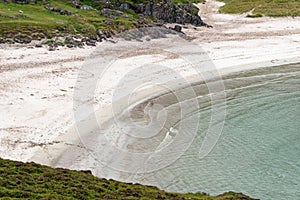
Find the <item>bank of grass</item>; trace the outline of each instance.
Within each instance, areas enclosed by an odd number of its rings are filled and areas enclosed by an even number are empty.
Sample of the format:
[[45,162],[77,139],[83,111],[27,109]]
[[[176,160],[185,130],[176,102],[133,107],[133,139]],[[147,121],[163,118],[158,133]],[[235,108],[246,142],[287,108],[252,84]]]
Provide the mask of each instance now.
[[[37,3],[31,2],[28,4],[18,4],[11,1],[7,3],[0,1],[0,37],[10,38],[10,35],[22,34],[32,36],[32,39],[51,38],[55,36],[61,36],[72,33],[73,35],[80,34],[88,36],[89,35],[96,35],[98,30],[118,32],[128,30],[140,26],[138,21],[141,16],[138,15],[131,9],[123,11],[125,13],[121,15],[108,14],[104,15],[101,11],[105,5],[105,1],[83,0],[80,1],[81,5],[88,5],[93,7],[95,9],[89,10],[82,10],[74,7],[70,0],[48,0],[46,1],[37,1]],[[131,4],[147,2],[149,0],[111,0],[109,5],[117,7],[123,2],[127,2]],[[45,8],[45,4],[52,4],[52,7],[72,12],[72,15],[62,15],[59,13],[51,11]],[[177,3],[197,3],[203,0],[172,0]],[[145,23],[149,22],[154,19],[143,16]]]
[[[113,16],[112,18],[104,17],[99,10],[84,10],[78,9],[71,5],[71,1],[61,0],[56,1],[52,0],[46,1],[48,2],[37,1],[37,3],[22,4],[18,4],[11,2],[8,3],[0,2],[0,36],[17,33],[24,34],[32,33],[34,34],[41,33],[47,37],[57,36],[57,33],[63,34],[67,33],[80,34],[95,34],[97,30],[110,30],[114,31],[125,30],[132,28],[137,24],[138,16],[129,11],[120,16]],[[50,11],[45,8],[45,4],[50,3],[55,7],[68,11],[72,11],[72,15],[62,15],[58,13]]]
[[253,10],[252,15],[247,16],[250,17],[255,17],[268,16],[272,17],[293,16],[300,16],[300,0],[219,0],[225,2],[224,6],[220,8],[220,12],[225,13],[229,13],[233,14],[249,12],[249,11]]
[[237,200],[241,199],[246,200],[250,200],[251,198],[244,195],[231,192],[215,197],[200,193],[192,194],[168,193],[151,186],[145,186],[138,184],[132,184],[98,178],[94,176],[89,172],[85,171],[78,171],[63,169],[56,169],[33,163],[25,163],[7,160],[0,158],[0,199],[7,199],[21,198],[28,199],[145,199],[184,199],[229,200]]

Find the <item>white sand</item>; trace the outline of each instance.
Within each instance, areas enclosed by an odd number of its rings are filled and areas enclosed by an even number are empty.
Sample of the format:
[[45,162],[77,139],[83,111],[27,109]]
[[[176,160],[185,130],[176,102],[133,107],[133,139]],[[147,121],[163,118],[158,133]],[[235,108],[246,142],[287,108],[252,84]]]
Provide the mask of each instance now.
[[[84,150],[84,146],[78,144],[77,136],[70,129],[75,122],[73,115],[73,94],[77,75],[84,61],[96,48],[74,49],[62,48],[58,51],[50,52],[44,48],[38,49],[31,49],[21,46],[0,45],[0,84],[0,114],[1,118],[0,129],[0,157],[16,160],[27,161],[31,160],[41,163],[51,165],[61,151],[69,146],[78,146],[77,154]],[[269,18],[249,19],[242,15],[226,15],[216,13],[219,4],[211,0],[207,0],[206,4],[200,4],[200,13],[203,19],[215,28],[194,27],[190,26],[184,29],[185,33],[196,38],[193,42],[202,47],[210,57],[216,67],[221,71],[243,70],[252,67],[261,67],[300,62],[300,18]],[[104,93],[97,93],[96,98],[83,103],[98,106],[104,105],[109,107],[111,100],[111,96],[118,82],[117,80],[130,69],[130,58],[129,63],[112,72],[104,82]],[[71,159],[63,163],[66,167],[77,168],[93,168],[87,163],[83,164]],[[141,56],[137,58],[143,62],[155,63],[165,57],[161,55],[154,55],[152,56]],[[190,73],[184,73],[186,69],[171,59],[168,64],[185,76],[190,76]],[[157,46],[164,46],[165,39],[160,39],[155,41]],[[155,78],[159,79],[165,76],[161,71]],[[117,44],[100,44],[105,45],[119,45]]]

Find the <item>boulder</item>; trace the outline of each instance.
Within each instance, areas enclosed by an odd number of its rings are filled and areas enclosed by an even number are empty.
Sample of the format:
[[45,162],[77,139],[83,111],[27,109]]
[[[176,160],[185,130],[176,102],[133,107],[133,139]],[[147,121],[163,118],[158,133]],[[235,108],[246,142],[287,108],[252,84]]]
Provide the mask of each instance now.
[[32,40],[32,38],[30,36],[21,34],[17,34],[19,35],[16,35],[13,39],[16,43],[27,44],[31,42]]
[[207,26],[198,15],[199,9],[195,6],[194,5],[189,3],[187,4],[181,4],[179,5],[170,0],[161,0],[163,1],[150,0],[149,2],[140,4],[135,4],[131,6],[134,11],[138,14],[142,14],[147,16],[151,16],[159,20],[169,23],[188,24],[192,24],[196,26]]
[[55,51],[56,49],[57,48],[52,45],[49,45],[48,50],[51,51]]
[[34,46],[37,48],[41,48],[42,46],[42,44],[40,43],[38,43]]
[[121,11],[130,9],[130,4],[126,3],[122,3],[119,7],[119,11],[120,9]]
[[93,7],[86,5],[82,5],[84,6],[80,6],[80,9],[85,10],[92,10],[93,8]]
[[94,40],[90,40],[90,39],[86,41],[86,45],[89,46],[96,46],[96,41]]
[[176,26],[172,29],[176,31],[176,32],[180,32],[181,34],[182,30],[182,27],[179,25],[174,25]]

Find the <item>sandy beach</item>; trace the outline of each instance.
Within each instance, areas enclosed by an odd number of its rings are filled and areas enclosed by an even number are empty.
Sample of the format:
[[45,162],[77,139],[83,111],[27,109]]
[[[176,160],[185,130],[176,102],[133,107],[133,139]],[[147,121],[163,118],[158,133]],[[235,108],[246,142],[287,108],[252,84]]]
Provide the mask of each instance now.
[[[72,151],[76,150],[77,155],[86,150],[75,133],[74,125],[78,119],[74,114],[74,93],[76,82],[86,60],[92,54],[97,55],[97,49],[106,48],[115,48],[121,43],[124,49],[130,42],[125,41],[114,43],[108,42],[99,44],[98,47],[90,47],[71,49],[63,47],[56,51],[49,51],[44,48],[29,48],[29,46],[0,44],[0,60],[1,64],[0,71],[0,102],[1,121],[0,128],[0,157],[14,160],[27,161],[33,161],[44,164],[74,168],[92,168],[87,162],[84,167],[77,156],[76,161],[71,158],[63,163],[56,163],[57,158],[63,150],[73,147]],[[202,27],[184,26],[183,32],[194,38],[192,43],[198,45],[209,57],[211,62],[221,74],[253,68],[274,66],[300,62],[300,17],[270,18],[266,17],[258,18],[245,18],[246,14],[238,15],[219,14],[217,10],[222,4],[212,0],[207,0],[205,4],[199,4],[200,15],[206,23],[213,26],[213,28]],[[108,113],[111,109],[112,95],[123,75],[134,68],[131,64],[133,56],[129,55],[123,66],[110,72],[103,81],[102,93],[96,92],[95,96],[85,100],[82,104],[96,107],[95,110],[107,109]],[[155,53],[151,56],[147,55],[136,55],[141,64],[145,61],[149,64],[158,63],[164,63],[182,75],[188,77],[194,74],[174,58],[170,57],[167,62],[163,60],[167,55]],[[140,47],[144,44],[154,42],[156,47],[163,47],[167,39],[163,38],[147,42],[139,43]],[[140,96],[137,95],[136,99],[143,98],[148,95],[152,95],[160,89],[154,88]],[[159,80],[166,76],[163,71],[156,74],[155,79]],[[78,118],[83,119],[88,116],[84,114]],[[176,40],[176,36],[172,36],[169,40]],[[171,81],[171,77],[165,81]],[[97,176],[102,174],[96,172]],[[109,57],[110,52],[106,51]]]

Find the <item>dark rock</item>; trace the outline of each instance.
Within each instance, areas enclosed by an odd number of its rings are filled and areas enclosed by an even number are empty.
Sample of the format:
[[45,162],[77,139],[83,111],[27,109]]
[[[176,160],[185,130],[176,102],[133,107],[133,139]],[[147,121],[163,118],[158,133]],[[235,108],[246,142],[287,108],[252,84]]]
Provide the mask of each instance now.
[[120,11],[121,9],[121,11],[130,9],[130,4],[126,3],[122,3],[119,8]]
[[199,9],[191,3],[178,5],[173,2],[174,1],[169,0],[165,0],[159,1],[150,0],[148,3],[140,4],[133,4],[132,9],[138,14],[142,14],[147,16],[151,16],[159,20],[162,20],[167,23],[192,24],[196,26],[207,26],[198,15]]
[[115,14],[118,16],[120,16],[124,14],[122,11],[115,11]]
[[72,44],[67,44],[66,46],[69,48],[73,48],[75,46]]
[[86,45],[91,46],[96,46],[96,41],[92,40],[87,40],[86,43]]
[[37,48],[41,48],[42,46],[42,44],[40,43],[38,43],[34,46]]
[[140,18],[138,19],[138,23],[143,24],[144,24],[145,20],[146,19]]
[[182,30],[182,27],[178,25],[174,25],[176,26],[172,29],[176,31],[176,32],[180,32],[181,34]]
[[97,41],[98,42],[102,42],[102,38],[98,36]]
[[26,44],[30,43],[32,40],[32,38],[31,37],[27,35],[19,34],[20,35],[17,35],[14,37],[14,41],[17,43]]
[[114,24],[110,21],[108,20],[107,20],[105,20],[105,24],[110,25]]
[[88,39],[89,37],[89,40],[94,40],[95,42],[98,38],[97,35],[89,35]]
[[73,37],[72,36],[68,36],[64,39],[67,41],[72,41],[73,39]]
[[51,51],[55,51],[56,49],[57,48],[52,45],[49,45],[48,50]]
[[6,33],[6,38],[13,38],[14,34],[12,33],[8,33],[7,35]]
[[80,8],[80,1],[79,0],[75,0],[73,1],[72,2],[73,6],[76,8]]
[[82,43],[86,42],[87,39],[86,38],[82,38],[81,40],[81,44]]

